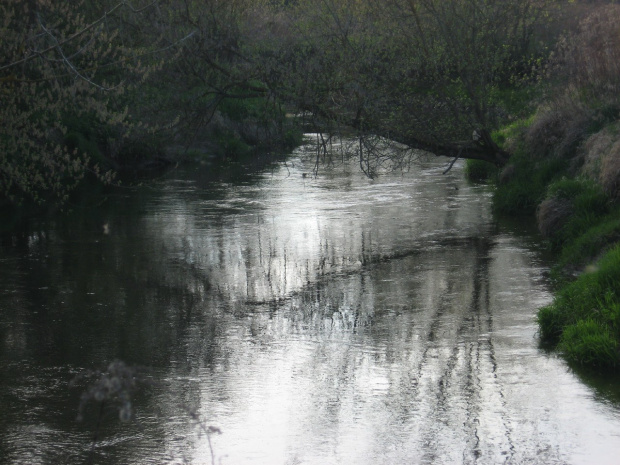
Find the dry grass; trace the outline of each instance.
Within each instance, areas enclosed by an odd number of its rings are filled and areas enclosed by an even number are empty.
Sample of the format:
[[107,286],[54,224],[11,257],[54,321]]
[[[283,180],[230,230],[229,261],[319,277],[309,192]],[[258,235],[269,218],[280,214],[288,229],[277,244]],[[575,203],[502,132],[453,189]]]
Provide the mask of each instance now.
[[606,154],[603,158],[601,164],[600,177],[600,181],[606,194],[613,198],[617,199],[620,198],[620,141],[617,141]]
[[537,157],[551,156],[565,158],[575,156],[576,149],[585,136],[591,119],[590,110],[567,93],[559,97],[550,104],[540,109],[532,124],[526,129],[525,140],[529,153]]
[[[551,157],[572,158],[584,153],[578,149],[592,132],[609,124],[620,117],[620,26],[620,5],[609,5],[588,6],[589,14],[581,21],[575,32],[560,39],[548,70],[550,78],[554,80],[560,79],[565,84],[560,93],[545,106],[540,108],[533,122],[525,134],[526,146],[530,154],[536,157]],[[605,178],[610,190],[617,189],[617,164],[614,159],[609,159],[596,155],[595,159],[601,159],[599,167],[591,160],[585,160],[588,169],[596,171],[605,163],[607,168]],[[604,136],[589,141],[593,148],[585,150],[586,154],[592,150],[597,153],[603,150],[598,146],[607,144]]]
[[620,26],[620,5],[612,4],[598,7],[581,22],[577,33],[561,40],[558,55],[572,83],[583,89],[589,89],[599,96],[601,92],[612,97],[617,100],[617,94],[620,89]]
[[585,142],[582,147],[582,151],[584,164],[581,170],[582,174],[588,178],[593,180],[598,181],[601,173],[601,162],[604,157],[610,150],[616,140],[616,136],[607,128],[606,128],[590,136]]
[[591,136],[587,139],[582,148],[584,162],[581,172],[589,178],[600,183],[607,195],[616,199],[620,198],[620,142],[618,134],[620,124],[616,124],[606,128]]
[[555,235],[564,225],[572,213],[573,210],[571,201],[564,199],[551,198],[543,201],[538,207],[536,214],[538,229],[544,237],[549,238]]
[[507,164],[501,171],[499,175],[499,184],[506,184],[512,180],[515,176],[517,170],[515,165],[513,164]]

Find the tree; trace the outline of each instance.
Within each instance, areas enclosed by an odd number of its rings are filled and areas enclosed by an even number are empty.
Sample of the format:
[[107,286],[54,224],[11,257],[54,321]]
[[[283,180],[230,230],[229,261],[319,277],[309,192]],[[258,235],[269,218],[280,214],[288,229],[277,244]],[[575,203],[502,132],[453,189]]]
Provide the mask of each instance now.
[[354,127],[358,135],[360,164],[370,176],[382,165],[400,166],[411,151],[399,150],[388,156],[377,148],[389,140],[400,142],[410,148],[445,156],[481,159],[499,165],[505,164],[509,157],[491,138],[490,133],[509,116],[502,107],[501,90],[531,74],[532,61],[540,57],[534,35],[547,10],[547,1],[458,0],[449,2],[438,0],[391,0],[387,2],[372,0],[323,0],[310,4],[284,5],[280,7],[288,16],[295,40],[279,51],[278,60],[273,61],[284,85],[280,87],[289,101],[329,126],[340,124]]
[[329,136],[343,126],[354,128],[357,145],[351,149],[366,174],[373,177],[381,167],[400,168],[420,150],[453,157],[476,158],[503,165],[510,156],[495,144],[489,133],[509,115],[502,107],[501,89],[528,74],[531,59],[536,58],[533,36],[547,0],[387,0],[321,0],[314,2],[267,0],[158,0],[134,5],[125,0],[97,0],[86,3],[60,3],[47,0],[6,0],[0,4],[0,38],[5,45],[0,51],[0,194],[14,203],[24,199],[63,202],[88,172],[107,182],[113,174],[98,150],[88,150],[89,143],[102,149],[108,159],[120,159],[127,136],[151,136],[159,128],[186,144],[210,126],[222,129],[231,140],[266,141],[283,132],[283,101],[293,113],[302,114],[322,137],[317,155],[326,155]]
[[144,113],[159,115],[169,120],[176,119],[173,130],[174,143],[185,148],[193,147],[212,152],[224,151],[223,156],[234,155],[231,146],[244,147],[249,152],[250,146],[278,145],[282,138],[284,115],[274,94],[263,79],[261,57],[256,55],[256,50],[264,50],[272,37],[265,33],[265,26],[270,20],[268,5],[256,0],[205,1],[183,0],[163,0],[157,5],[162,13],[157,26],[165,36],[171,35],[171,44],[179,34],[189,36],[178,48],[178,52],[150,84],[149,100],[158,110]]
[[[3,45],[0,50],[0,194],[14,204],[28,200],[37,203],[52,202],[63,203],[88,172],[109,183],[113,172],[101,168],[98,160],[91,160],[76,140],[71,141],[70,128],[72,124],[104,126],[111,132],[100,144],[109,144],[131,129],[122,100],[124,94],[133,84],[142,80],[151,68],[141,64],[138,56],[145,53],[124,44],[116,27],[109,27],[121,10],[141,11],[124,2],[99,11],[96,18],[89,18],[82,2],[54,2],[43,0],[5,0],[0,5],[0,41]],[[98,4],[94,2],[88,6],[96,12]]]

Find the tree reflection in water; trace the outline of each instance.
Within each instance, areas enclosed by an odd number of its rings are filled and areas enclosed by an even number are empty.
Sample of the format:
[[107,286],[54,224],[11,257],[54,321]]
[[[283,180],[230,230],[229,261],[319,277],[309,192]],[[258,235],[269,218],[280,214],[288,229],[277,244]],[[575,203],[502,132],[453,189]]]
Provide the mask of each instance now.
[[121,425],[111,419],[103,422],[95,463],[211,463],[209,443],[186,412],[224,432],[212,437],[215,456],[224,463],[581,463],[584,457],[608,464],[617,456],[620,429],[615,404],[603,404],[556,359],[538,350],[534,311],[550,298],[541,277],[544,267],[524,241],[492,221],[487,190],[462,183],[457,167],[443,177],[444,164],[420,159],[407,174],[386,174],[374,180],[365,179],[352,165],[331,166],[314,178],[302,176],[312,170],[313,156],[299,152],[284,166],[229,183],[206,183],[199,173],[177,171],[160,185],[108,203],[103,209],[44,224],[3,239],[0,248],[2,365],[6,374],[0,382],[4,399],[0,427],[3,443],[0,460],[9,463],[79,462],[88,452],[91,437],[74,423],[79,400],[66,392],[66,384],[80,369],[104,366],[113,359],[150,367],[153,386],[135,395],[136,422]]

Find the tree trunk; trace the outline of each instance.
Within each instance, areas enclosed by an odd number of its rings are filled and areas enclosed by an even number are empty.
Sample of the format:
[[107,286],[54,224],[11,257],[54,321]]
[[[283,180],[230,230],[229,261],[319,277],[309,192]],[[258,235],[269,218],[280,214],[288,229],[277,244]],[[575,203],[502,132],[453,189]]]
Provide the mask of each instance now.
[[379,127],[375,125],[361,122],[360,113],[352,120],[345,121],[335,113],[322,109],[306,107],[302,107],[302,111],[307,111],[331,121],[338,121],[343,124],[366,133],[386,138],[404,145],[410,148],[432,153],[437,156],[445,156],[455,159],[459,158],[480,160],[488,162],[500,167],[505,166],[512,155],[499,147],[493,140],[487,129],[478,129],[473,132],[472,140],[460,141],[432,142]]
[[509,153],[499,147],[492,139],[487,129],[481,129],[474,132],[477,137],[469,141],[441,142],[429,142],[413,137],[401,135],[387,131],[381,132],[376,134],[403,144],[411,148],[426,151],[438,156],[445,156],[453,158],[459,158],[480,160],[488,162],[500,167],[506,165],[510,157]]

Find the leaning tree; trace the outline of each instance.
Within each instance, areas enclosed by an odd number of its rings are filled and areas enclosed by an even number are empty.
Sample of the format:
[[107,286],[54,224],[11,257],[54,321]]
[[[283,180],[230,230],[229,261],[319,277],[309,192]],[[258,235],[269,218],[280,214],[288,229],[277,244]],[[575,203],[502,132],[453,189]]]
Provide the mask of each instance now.
[[401,166],[412,153],[421,150],[438,155],[483,160],[499,166],[506,164],[510,156],[492,140],[490,133],[511,117],[502,99],[505,89],[512,88],[531,77],[534,66],[544,55],[536,36],[554,3],[546,0],[458,0],[447,2],[440,0],[321,0],[317,2],[270,2],[278,16],[280,27],[273,29],[282,36],[279,45],[263,52],[265,69],[264,81],[297,110],[316,123],[316,127],[328,132],[339,126],[353,128],[359,143],[355,151],[365,172],[372,176],[380,166]]

